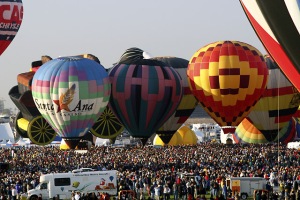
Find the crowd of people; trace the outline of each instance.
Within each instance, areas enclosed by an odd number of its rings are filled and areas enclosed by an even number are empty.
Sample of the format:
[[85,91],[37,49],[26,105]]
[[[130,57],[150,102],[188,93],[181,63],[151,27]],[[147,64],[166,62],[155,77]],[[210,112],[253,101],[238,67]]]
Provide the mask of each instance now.
[[[272,195],[272,199],[300,199],[297,179],[300,180],[300,159],[298,150],[286,148],[286,145],[270,144],[227,145],[216,143],[202,143],[194,146],[166,146],[158,148],[152,146],[116,148],[109,146],[93,147],[85,153],[79,153],[73,150],[62,151],[57,146],[38,146],[15,148],[0,148],[0,163],[10,163],[9,169],[1,169],[0,190],[0,199],[16,199],[21,193],[25,193],[39,183],[39,178],[42,173],[55,173],[68,172],[78,168],[92,168],[98,170],[110,170],[114,169],[118,171],[118,191],[134,191],[136,199],[170,199],[171,195],[176,199],[204,199],[209,193],[212,199],[218,199],[239,198],[237,193],[235,197],[226,186],[225,181],[227,177],[263,177],[270,183],[268,189]],[[126,199],[125,195],[120,195],[120,199]],[[278,192],[271,189],[278,186]]]

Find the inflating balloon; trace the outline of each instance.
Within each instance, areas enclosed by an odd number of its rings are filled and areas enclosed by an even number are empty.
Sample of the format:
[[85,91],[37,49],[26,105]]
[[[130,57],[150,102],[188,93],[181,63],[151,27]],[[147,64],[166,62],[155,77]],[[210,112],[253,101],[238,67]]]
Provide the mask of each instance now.
[[233,140],[234,138],[235,143],[244,143],[259,144],[273,142],[280,142],[286,144],[294,140],[296,133],[296,129],[295,122],[292,118],[281,130],[276,133],[278,134],[274,137],[272,141],[269,141],[261,131],[259,131],[246,117],[240,124],[236,129],[236,131],[233,135]]
[[275,0],[271,1],[265,0],[240,0],[242,6],[253,28],[261,41],[267,50],[291,82],[298,90],[300,93],[300,48],[299,50],[300,42],[300,33],[299,35],[300,28],[299,23],[300,7],[299,0]]
[[142,138],[144,144],[150,136],[156,132],[159,127],[174,113],[181,100],[183,92],[182,89],[182,82],[180,77],[174,68],[168,66],[164,63],[156,60],[144,59],[142,50],[137,48],[130,48],[124,53],[118,63],[109,73],[112,84],[112,92],[110,104],[111,108],[118,118],[133,137]]
[[209,44],[201,48],[194,54],[190,60],[187,73],[190,89],[209,115],[221,126],[225,134],[228,133],[234,133],[235,127],[246,117],[260,97],[265,89],[268,77],[268,71],[262,54],[257,49],[246,43],[235,41],[221,41]]
[[181,100],[179,105],[174,113],[156,132],[166,145],[167,144],[168,144],[173,135],[182,125],[189,117],[193,112],[195,109],[197,105],[198,101],[191,92],[190,88],[189,87],[186,72],[188,64],[189,61],[182,58],[174,57],[155,57],[151,59],[154,59],[166,63],[167,65],[172,67],[178,72],[182,79],[183,89],[183,95],[182,100]]
[[261,132],[246,118],[237,126],[237,127],[235,132],[233,136],[235,143],[249,143],[258,144],[267,143],[269,142]]
[[0,0],[0,52],[0,56],[5,51],[15,37],[21,25],[23,18],[23,5],[22,0]]
[[59,135],[63,138],[70,148],[74,149],[79,141],[94,124],[106,107],[110,97],[111,85],[107,73],[102,65],[89,59],[78,57],[61,57],[50,61],[41,66],[34,75],[32,83],[32,95],[36,106],[42,115]]

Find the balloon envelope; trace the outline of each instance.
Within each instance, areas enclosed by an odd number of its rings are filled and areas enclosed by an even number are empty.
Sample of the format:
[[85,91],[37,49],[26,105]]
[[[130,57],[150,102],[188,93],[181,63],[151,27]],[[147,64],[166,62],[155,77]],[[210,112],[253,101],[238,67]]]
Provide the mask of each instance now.
[[107,72],[105,70],[101,65],[89,59],[76,57],[63,57],[49,61],[40,67],[34,75],[32,83],[32,93],[36,106],[42,115],[56,131],[68,144],[71,148],[75,148],[81,137],[83,137],[89,129],[90,129],[106,107],[110,96],[110,83]]
[[15,37],[21,25],[23,18],[23,5],[22,0],[0,0],[0,20],[1,24],[0,33],[0,55],[5,51]]
[[[176,71],[162,62],[154,60],[141,58],[142,51],[134,47],[132,53],[130,48],[122,56],[119,63],[110,70],[109,74],[112,84],[112,97],[110,103],[111,108],[121,122],[133,137],[136,137],[146,139],[156,132],[159,127],[174,113],[179,104],[182,97],[182,82],[180,77]],[[127,60],[126,56],[129,56]],[[135,58],[135,53],[137,53]]]
[[173,135],[182,125],[189,117],[193,112],[194,111],[196,106],[197,106],[198,101],[191,92],[191,91],[188,85],[188,81],[187,79],[186,72],[188,64],[188,60],[182,58],[174,57],[155,57],[151,59],[153,59],[161,61],[172,67],[178,72],[182,79],[183,89],[183,96],[181,100],[179,105],[174,113],[169,118],[156,132],[164,142],[165,143],[169,143],[169,142]]
[[280,142],[286,144],[289,142],[293,141],[295,137],[296,131],[295,121],[292,119],[280,130],[272,141],[267,140],[264,134],[254,126],[255,125],[248,120],[250,119],[245,118],[236,129],[236,131],[233,136],[235,143],[247,143],[258,144],[272,142]]
[[254,125],[265,137],[269,141],[273,141],[277,135],[279,130],[287,125],[294,114],[297,110],[299,106],[300,100],[300,94],[282,72],[278,66],[271,57],[265,56],[266,63],[269,70],[269,77],[268,81],[267,86],[261,97],[252,110],[249,114],[248,117]]
[[264,0],[240,0],[243,9],[257,35],[269,53],[278,64],[287,77],[298,90],[300,93],[300,48],[299,50],[300,42],[300,28],[299,23],[300,7],[299,0],[289,0],[285,1],[281,0],[268,1]]
[[[190,89],[209,115],[222,127],[225,133],[228,133],[224,126],[235,127],[247,116],[265,89],[268,77],[268,71],[262,54],[257,49],[246,43],[235,41],[221,41],[209,44],[201,48],[194,54],[190,60],[187,73]],[[229,131],[233,131],[235,130],[230,128]]]

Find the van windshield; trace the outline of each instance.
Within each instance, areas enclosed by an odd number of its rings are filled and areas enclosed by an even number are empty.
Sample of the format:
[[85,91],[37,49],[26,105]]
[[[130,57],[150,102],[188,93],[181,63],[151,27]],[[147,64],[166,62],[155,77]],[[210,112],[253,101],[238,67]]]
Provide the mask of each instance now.
[[35,189],[42,190],[43,189],[47,189],[47,183],[39,183],[35,188]]

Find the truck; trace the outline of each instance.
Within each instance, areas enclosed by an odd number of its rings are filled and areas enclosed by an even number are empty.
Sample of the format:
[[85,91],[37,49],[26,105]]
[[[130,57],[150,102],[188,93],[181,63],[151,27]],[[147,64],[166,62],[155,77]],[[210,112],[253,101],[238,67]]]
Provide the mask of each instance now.
[[86,194],[94,192],[95,194],[100,193],[107,193],[112,196],[117,196],[117,170],[101,171],[92,171],[84,169],[85,170],[73,170],[72,172],[64,173],[56,173],[44,174],[40,176],[39,184],[33,189],[27,192],[27,200],[36,200],[40,196],[42,196],[42,199],[47,199],[47,200],[55,198],[64,199],[71,199],[72,193],[80,192],[82,194]]
[[248,197],[252,197],[254,190],[265,190],[266,188],[267,181],[265,178],[261,177],[231,177],[226,179],[226,185],[231,191],[234,196],[237,192],[238,194],[239,192],[241,199],[247,199]]

